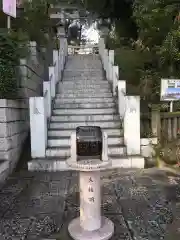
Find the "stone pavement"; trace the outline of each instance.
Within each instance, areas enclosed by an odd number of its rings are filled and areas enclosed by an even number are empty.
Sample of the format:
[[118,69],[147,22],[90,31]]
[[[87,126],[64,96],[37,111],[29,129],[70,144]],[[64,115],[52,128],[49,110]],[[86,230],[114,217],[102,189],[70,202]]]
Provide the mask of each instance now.
[[[102,175],[103,186],[102,190],[103,196],[103,204],[102,209],[105,215],[112,219],[115,224],[115,234],[111,240],[154,240],[158,239],[173,240],[180,239],[180,208],[180,176],[169,172],[156,169],[143,170],[125,170],[106,171]],[[21,170],[10,177],[0,192],[0,240],[8,239],[9,240],[21,240],[25,239],[30,240],[40,239],[44,238],[49,239],[69,240],[67,232],[67,226],[70,220],[79,214],[79,200],[78,179],[76,174],[71,172],[47,173],[30,173],[25,170]]]

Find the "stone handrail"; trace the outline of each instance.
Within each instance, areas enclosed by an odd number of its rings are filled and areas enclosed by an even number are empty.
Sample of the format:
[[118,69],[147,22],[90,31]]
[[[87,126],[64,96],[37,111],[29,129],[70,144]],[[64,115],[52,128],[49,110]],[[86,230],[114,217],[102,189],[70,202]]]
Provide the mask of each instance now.
[[32,158],[42,158],[46,156],[47,138],[47,125],[48,121],[51,116],[52,106],[52,100],[54,99],[56,92],[56,87],[57,83],[61,80],[62,76],[62,72],[63,72],[66,61],[67,53],[67,44],[66,39],[60,39],[60,49],[58,50],[53,50],[53,66],[49,66],[49,81],[44,81],[43,84],[43,97],[32,97],[29,99],[30,111],[30,121],[31,143],[31,154]]
[[31,68],[33,67],[31,67],[27,64],[22,64],[19,66],[26,67],[28,69],[34,74],[38,77],[42,79],[43,79],[42,76],[39,75],[36,71]]
[[103,67],[107,80],[111,83],[112,87],[113,96],[118,98],[118,112],[124,128],[124,142],[127,148],[127,154],[130,155],[139,155],[140,153],[140,96],[127,96],[126,93],[126,81],[124,80],[120,80],[119,75],[119,67],[114,65],[114,50],[110,50],[106,49],[105,43],[103,38],[100,38],[99,45],[99,52]]

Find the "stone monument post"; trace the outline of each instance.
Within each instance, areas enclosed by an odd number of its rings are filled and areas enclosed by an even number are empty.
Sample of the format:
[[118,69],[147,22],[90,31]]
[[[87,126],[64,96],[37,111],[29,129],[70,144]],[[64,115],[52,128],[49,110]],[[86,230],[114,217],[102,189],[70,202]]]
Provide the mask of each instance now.
[[80,217],[77,218],[71,221],[68,228],[71,237],[76,240],[107,240],[111,238],[113,234],[114,230],[114,224],[107,218],[101,215],[101,199],[100,176],[100,171],[104,170],[110,166],[110,162],[107,155],[107,135],[101,131],[101,127],[91,126],[93,127],[86,126],[82,127],[78,127],[75,134],[74,132],[71,137],[71,157],[67,161],[70,170],[74,170],[79,171],[80,199]]

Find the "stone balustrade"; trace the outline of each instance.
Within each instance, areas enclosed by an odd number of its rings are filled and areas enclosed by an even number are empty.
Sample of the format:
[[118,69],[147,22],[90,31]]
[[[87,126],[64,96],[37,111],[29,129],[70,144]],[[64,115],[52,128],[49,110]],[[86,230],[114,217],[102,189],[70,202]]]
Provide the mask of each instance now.
[[41,96],[42,92],[43,79],[41,76],[44,70],[44,67],[39,60],[40,60],[37,56],[36,46],[36,42],[30,42],[29,45],[30,54],[26,58],[20,59],[19,72],[18,90],[18,94],[17,99],[0,99],[0,181],[4,181],[11,173],[16,166],[17,162],[18,161],[26,139],[29,132],[29,97]]
[[56,86],[59,81],[61,81],[64,68],[66,61],[68,50],[67,43],[65,38],[60,38],[60,49],[58,50],[53,50],[53,65],[49,67],[49,81],[43,82],[43,96],[41,97],[32,97],[29,99],[30,109],[30,118],[31,140],[31,157],[34,158],[41,158],[45,157],[45,153],[47,144],[47,137],[48,121],[51,116],[52,105],[52,101],[54,98],[56,94]]
[[120,79],[119,69],[118,66],[115,66],[114,57],[114,50],[110,50],[106,49],[104,40],[102,37],[99,42],[99,52],[107,80],[111,83],[113,92],[113,95],[117,97],[118,101],[118,108],[120,119],[121,119],[124,130],[124,141],[127,148],[127,154],[130,155],[138,155],[141,153],[140,130],[140,96],[126,96],[126,81]]

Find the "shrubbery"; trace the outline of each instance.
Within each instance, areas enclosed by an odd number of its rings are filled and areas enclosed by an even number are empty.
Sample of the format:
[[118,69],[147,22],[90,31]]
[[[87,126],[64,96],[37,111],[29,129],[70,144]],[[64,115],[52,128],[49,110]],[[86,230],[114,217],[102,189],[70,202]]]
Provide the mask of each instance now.
[[[48,11],[49,4],[55,2],[55,0],[34,0],[30,2],[25,1],[23,5],[23,10],[20,15],[15,19],[11,18],[11,31],[8,32],[7,29],[2,29],[0,33],[0,98],[18,98],[18,89],[20,82],[20,78],[18,68],[20,62],[20,58],[28,57],[28,41],[36,41],[40,47],[46,47],[49,41],[51,42],[54,36],[53,27],[51,20],[49,16]],[[59,47],[55,43],[55,48]],[[46,34],[48,35],[48,40],[45,35]],[[0,14],[4,17],[3,13]]]
[[[18,32],[9,31],[11,32],[3,31],[1,31],[0,34],[0,98],[13,98],[17,97],[18,88],[19,82],[18,75],[18,71],[19,59],[24,56],[28,54],[27,48],[26,47],[27,43],[27,39],[20,31]],[[23,36],[22,38],[20,37]]]

